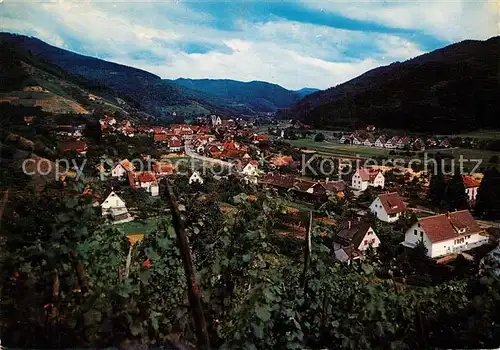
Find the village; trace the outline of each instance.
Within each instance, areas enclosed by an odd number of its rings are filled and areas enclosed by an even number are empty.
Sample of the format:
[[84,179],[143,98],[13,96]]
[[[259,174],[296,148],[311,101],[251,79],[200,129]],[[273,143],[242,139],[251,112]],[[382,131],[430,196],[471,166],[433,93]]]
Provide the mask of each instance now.
[[[316,156],[316,152],[308,149],[290,147],[283,138],[270,135],[264,126],[255,125],[253,121],[236,118],[224,119],[215,115],[199,118],[192,122],[167,126],[142,126],[107,115],[99,121],[103,140],[118,135],[131,140],[140,136],[149,139],[154,147],[150,153],[142,153],[139,159],[108,159],[97,164],[88,176],[94,180],[99,179],[108,187],[96,200],[94,205],[101,208],[102,215],[109,223],[121,228],[128,234],[143,234],[147,228],[135,225],[135,213],[140,203],[127,203],[122,196],[124,189],[146,192],[153,200],[161,197],[160,184],[162,180],[182,175],[190,186],[203,186],[205,181],[235,181],[248,190],[249,197],[267,192],[285,201],[287,210],[276,227],[278,233],[300,240],[304,240],[306,227],[304,214],[312,213],[314,223],[330,232],[332,259],[348,263],[365,259],[367,251],[376,250],[386,236],[378,231],[396,230],[400,238],[399,246],[403,249],[414,249],[422,245],[427,256],[438,263],[447,264],[461,256],[474,261],[475,249],[483,245],[495,247],[500,224],[475,220],[473,211],[483,174],[460,174],[467,206],[443,211],[431,205],[428,197],[431,175],[413,170],[374,165],[365,167],[362,160],[347,173],[330,171],[334,176],[309,176],[302,167],[301,161]],[[448,139],[412,139],[408,137],[393,137],[388,139],[383,135],[375,136],[375,126],[367,126],[366,131],[341,135],[339,143],[391,149],[409,149],[423,151],[427,147],[449,148]],[[60,154],[77,154],[84,158],[88,148],[83,125],[57,127]],[[335,167],[346,170],[343,161],[351,157],[341,157]],[[307,126],[296,124],[295,129],[309,130]],[[229,203],[220,203],[221,208],[228,209]],[[478,259],[483,259],[485,255],[482,249]],[[149,218],[154,225],[155,219]]]

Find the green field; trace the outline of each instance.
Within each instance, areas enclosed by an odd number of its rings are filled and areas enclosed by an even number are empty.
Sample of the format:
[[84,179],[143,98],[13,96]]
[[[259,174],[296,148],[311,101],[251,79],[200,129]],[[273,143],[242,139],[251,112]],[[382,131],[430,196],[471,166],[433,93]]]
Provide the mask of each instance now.
[[385,156],[389,155],[389,150],[380,148],[359,146],[353,145],[345,145],[327,142],[316,142],[311,139],[301,139],[297,140],[285,140],[293,146],[298,147],[302,147],[317,151],[319,154],[329,156],[355,156],[366,157]]
[[452,135],[446,135],[444,136],[453,137],[468,137],[482,139],[500,139],[500,131],[496,130],[497,131],[489,130],[478,130],[480,131],[475,131],[471,132],[463,133]]
[[132,234],[146,234],[156,229],[161,219],[157,217],[153,218],[149,218],[144,221],[136,220],[130,222],[117,224],[113,226],[127,235]]

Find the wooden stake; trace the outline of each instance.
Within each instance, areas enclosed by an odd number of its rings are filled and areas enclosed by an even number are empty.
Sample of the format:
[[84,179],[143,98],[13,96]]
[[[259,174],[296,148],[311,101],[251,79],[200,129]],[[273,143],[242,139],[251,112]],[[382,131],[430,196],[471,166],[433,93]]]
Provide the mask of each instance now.
[[188,241],[185,231],[184,225],[170,182],[166,179],[166,192],[172,212],[173,224],[177,237],[177,242],[182,259],[185,272],[191,313],[192,313],[195,325],[197,341],[197,350],[206,350],[210,349],[208,333],[199,290],[196,280],[195,269],[193,263]]
[[307,278],[307,272],[309,268],[310,263],[311,249],[311,239],[312,217],[312,211],[310,211],[309,214],[309,218],[308,223],[306,228],[306,232],[304,248],[304,267],[302,276],[301,281],[302,287],[305,293]]

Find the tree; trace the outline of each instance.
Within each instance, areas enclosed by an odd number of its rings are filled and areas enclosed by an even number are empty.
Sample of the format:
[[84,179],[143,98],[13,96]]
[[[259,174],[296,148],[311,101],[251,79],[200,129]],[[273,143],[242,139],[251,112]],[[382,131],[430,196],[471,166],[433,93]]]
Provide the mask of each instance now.
[[323,142],[325,139],[325,137],[323,133],[319,133],[315,135],[314,140],[316,142]]
[[440,206],[445,197],[446,185],[446,181],[443,174],[439,171],[438,173],[431,176],[429,187],[429,198],[434,206]]
[[463,180],[463,179],[460,173],[456,173],[448,183],[445,192],[444,196],[444,200],[446,204],[450,210],[459,210],[468,208],[468,198]]
[[495,168],[488,168],[485,172],[478,191],[475,209],[478,215],[491,219],[496,219],[500,218],[500,172]]

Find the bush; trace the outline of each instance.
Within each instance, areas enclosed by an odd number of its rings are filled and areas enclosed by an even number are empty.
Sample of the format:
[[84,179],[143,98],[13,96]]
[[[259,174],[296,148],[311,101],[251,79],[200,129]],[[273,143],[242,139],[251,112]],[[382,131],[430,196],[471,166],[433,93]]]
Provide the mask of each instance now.
[[316,142],[321,142],[325,140],[325,136],[321,133],[319,133],[315,135],[314,140]]

